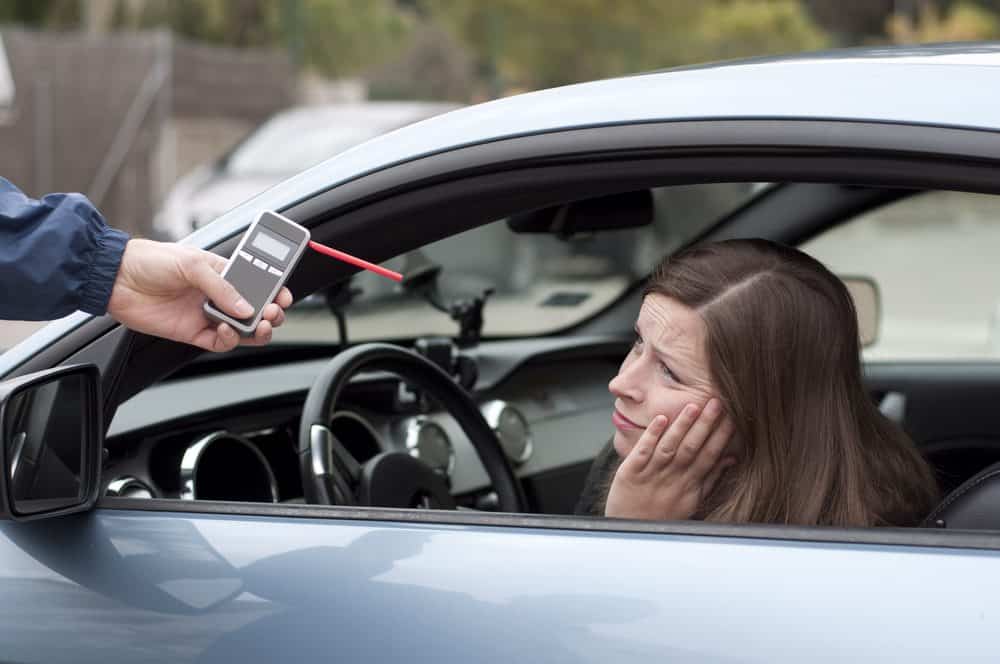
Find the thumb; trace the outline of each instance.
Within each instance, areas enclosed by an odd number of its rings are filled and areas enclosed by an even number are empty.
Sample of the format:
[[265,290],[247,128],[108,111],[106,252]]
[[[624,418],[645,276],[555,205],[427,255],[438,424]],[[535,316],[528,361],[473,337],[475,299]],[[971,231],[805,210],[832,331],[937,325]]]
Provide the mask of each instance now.
[[237,318],[246,318],[254,314],[254,309],[238,292],[235,287],[223,278],[217,271],[214,259],[221,258],[207,252],[199,251],[194,257],[191,263],[191,269],[187,273],[189,283],[198,289],[222,311]]

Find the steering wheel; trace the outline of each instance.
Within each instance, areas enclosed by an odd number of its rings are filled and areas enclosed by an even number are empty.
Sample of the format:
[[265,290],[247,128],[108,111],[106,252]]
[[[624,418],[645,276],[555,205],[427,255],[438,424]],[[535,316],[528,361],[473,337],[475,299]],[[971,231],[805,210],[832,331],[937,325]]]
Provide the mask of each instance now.
[[382,452],[360,466],[328,427],[328,419],[344,387],[352,376],[362,370],[385,371],[399,376],[415,387],[436,399],[457,422],[474,447],[499,498],[498,507],[503,512],[526,512],[525,494],[497,438],[469,394],[438,366],[418,354],[394,345],[373,343],[357,346],[340,353],[325,366],[310,389],[302,413],[299,434],[300,469],[306,502],[316,504],[367,505],[389,507],[428,507],[455,510],[456,505],[444,478],[425,463],[403,451]]

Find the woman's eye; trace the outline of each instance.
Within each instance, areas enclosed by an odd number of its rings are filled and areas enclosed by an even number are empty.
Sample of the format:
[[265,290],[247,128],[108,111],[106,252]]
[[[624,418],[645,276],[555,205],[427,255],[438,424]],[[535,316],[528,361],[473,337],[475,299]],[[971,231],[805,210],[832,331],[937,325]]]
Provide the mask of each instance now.
[[643,342],[642,338],[640,336],[636,335],[633,342],[633,351],[637,352],[641,351],[641,347]]
[[662,372],[666,377],[672,381],[677,381],[676,377],[669,368],[664,364],[660,362],[660,368]]

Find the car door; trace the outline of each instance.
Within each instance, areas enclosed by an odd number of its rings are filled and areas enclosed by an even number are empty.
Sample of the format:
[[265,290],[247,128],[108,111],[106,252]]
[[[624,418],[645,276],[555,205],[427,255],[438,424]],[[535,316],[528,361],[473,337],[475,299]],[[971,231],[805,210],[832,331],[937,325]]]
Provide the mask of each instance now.
[[108,501],[104,509],[51,522],[0,525],[0,559],[4,560],[2,642],[6,661],[98,662],[110,660],[187,662],[354,661],[608,662],[685,661],[941,661],[986,661],[995,641],[995,618],[1000,607],[1000,557],[994,551],[972,551],[900,541],[888,535],[860,545],[841,533],[825,538],[814,533],[800,541],[775,529],[685,532],[533,517],[496,525],[438,515],[366,514],[358,518],[310,509],[255,508],[253,517],[219,505],[184,514],[165,504],[134,511]]

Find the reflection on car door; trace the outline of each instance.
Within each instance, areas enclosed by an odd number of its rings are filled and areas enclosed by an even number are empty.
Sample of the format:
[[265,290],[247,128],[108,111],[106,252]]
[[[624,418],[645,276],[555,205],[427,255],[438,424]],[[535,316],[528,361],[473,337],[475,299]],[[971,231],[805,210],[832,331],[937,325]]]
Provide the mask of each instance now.
[[[252,662],[335,660],[346,661],[608,662],[873,660],[940,661],[940,657],[982,656],[995,646],[995,617],[1000,609],[1000,554],[913,547],[639,533],[592,532],[553,527],[465,526],[326,518],[337,511],[302,506],[285,510],[292,515],[202,514],[106,509],[53,521],[0,525],[3,606],[0,617],[0,654],[7,661],[86,662],[95,661]],[[949,606],[946,617],[927,606]]]

